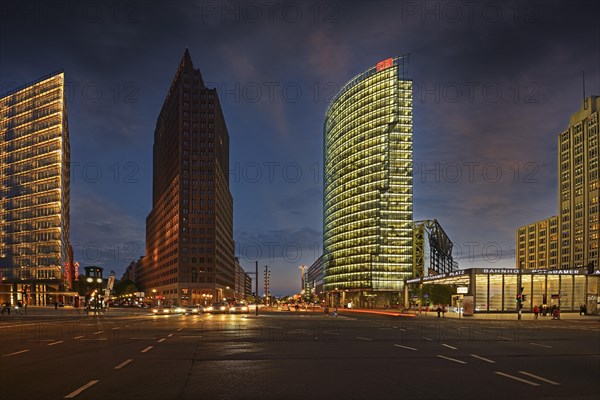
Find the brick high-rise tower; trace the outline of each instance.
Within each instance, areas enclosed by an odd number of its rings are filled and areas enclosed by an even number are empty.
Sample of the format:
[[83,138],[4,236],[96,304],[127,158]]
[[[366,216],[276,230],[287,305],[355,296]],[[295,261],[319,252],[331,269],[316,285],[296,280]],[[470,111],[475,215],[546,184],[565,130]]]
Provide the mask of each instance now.
[[163,303],[176,305],[199,304],[234,296],[235,273],[232,198],[229,188],[229,136],[216,90],[205,87],[200,71],[194,68],[188,49],[186,49],[161,110],[155,127],[153,153],[153,205],[146,222],[146,255],[142,261],[139,279],[147,294],[162,299]]

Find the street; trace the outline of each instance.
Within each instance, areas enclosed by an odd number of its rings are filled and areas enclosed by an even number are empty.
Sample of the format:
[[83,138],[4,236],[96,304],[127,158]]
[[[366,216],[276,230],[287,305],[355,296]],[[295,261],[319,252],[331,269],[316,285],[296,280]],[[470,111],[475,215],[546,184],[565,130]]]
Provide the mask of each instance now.
[[3,398],[36,399],[76,398],[81,399],[297,399],[470,398],[548,398],[597,399],[600,388],[600,325],[597,319],[561,321],[506,321],[393,317],[377,315],[343,313],[337,318],[319,313],[264,312],[259,315],[176,315],[154,316],[142,311],[134,313],[112,311],[108,315],[88,316],[65,312],[48,315],[11,316],[0,320],[0,370]]

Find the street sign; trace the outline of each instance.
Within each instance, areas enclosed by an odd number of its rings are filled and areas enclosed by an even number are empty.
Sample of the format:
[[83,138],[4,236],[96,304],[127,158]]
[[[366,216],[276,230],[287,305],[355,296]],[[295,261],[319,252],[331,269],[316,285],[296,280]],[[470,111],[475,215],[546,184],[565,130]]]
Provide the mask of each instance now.
[[457,287],[457,294],[467,294],[468,292],[468,287],[462,286],[461,287]]

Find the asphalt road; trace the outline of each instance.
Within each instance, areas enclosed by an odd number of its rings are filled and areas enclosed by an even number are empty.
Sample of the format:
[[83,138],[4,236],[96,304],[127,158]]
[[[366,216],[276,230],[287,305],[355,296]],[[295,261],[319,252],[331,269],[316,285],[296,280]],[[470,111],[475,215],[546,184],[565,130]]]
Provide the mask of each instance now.
[[257,317],[240,315],[162,316],[114,313],[108,316],[71,315],[58,313],[53,316],[15,316],[0,319],[0,391],[3,399],[248,399],[480,399],[532,398],[598,399],[600,392],[600,325],[599,321],[485,321],[421,319],[349,314],[336,318],[320,314],[272,313]]

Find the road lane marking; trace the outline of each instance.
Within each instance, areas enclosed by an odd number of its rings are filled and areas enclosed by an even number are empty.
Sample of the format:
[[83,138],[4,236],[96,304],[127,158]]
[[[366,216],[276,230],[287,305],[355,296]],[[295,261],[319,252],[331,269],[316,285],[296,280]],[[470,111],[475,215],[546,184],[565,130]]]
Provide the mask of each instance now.
[[513,339],[506,337],[502,336],[498,336],[498,338],[511,341]]
[[338,335],[340,334],[336,332],[332,332],[324,331],[325,334],[334,335]]
[[443,356],[441,355],[437,355],[437,357],[441,358],[455,362],[463,364],[466,364],[466,362],[464,361],[452,358]]
[[524,371],[519,371],[519,373],[520,373],[538,380],[554,385],[560,385],[560,383],[544,378],[528,372]]
[[162,339],[158,340],[158,343],[160,343],[166,340],[165,338],[160,338]]
[[62,341],[51,342],[53,343],[48,343],[48,346],[51,346],[59,344],[65,342],[61,340]]
[[368,341],[372,341],[373,339],[362,337],[355,337],[358,339]]
[[515,380],[534,386],[539,386],[539,384],[534,382],[529,381],[518,377],[503,373],[503,372],[496,371],[495,374],[496,374]]
[[422,338],[428,341],[432,341],[432,339],[427,337],[424,337]]
[[178,331],[178,332],[183,330],[183,328],[180,328],[176,330]]
[[21,354],[30,351],[28,350],[22,350],[20,351],[19,351],[3,355],[5,357]]
[[84,336],[78,336],[76,337],[72,338],[75,340],[84,338]]
[[451,349],[454,349],[455,350],[459,348],[446,344],[443,344],[441,345]]
[[406,349],[415,351],[419,349],[407,346],[396,344],[393,345],[396,347],[398,347]]
[[119,327],[116,327],[112,328],[112,330],[116,330],[121,329]]
[[472,332],[475,334],[482,335],[483,333],[482,332],[474,331]]
[[82,386],[78,389],[70,393],[63,398],[73,398],[85,390],[99,382],[99,380],[93,380]]
[[171,337],[175,334],[169,334],[168,337]]
[[105,331],[102,330],[100,331],[98,331],[94,333],[94,335],[98,335],[103,333]]
[[147,347],[141,351],[141,353],[145,353],[149,351],[155,347],[153,346],[149,346]]
[[478,359],[485,361],[489,363],[496,363],[495,361],[479,356],[474,354],[470,354],[470,356],[471,356]]
[[529,344],[538,346],[548,348],[552,348],[552,346],[540,344],[532,342],[529,343]]
[[127,359],[127,360],[118,365],[113,368],[115,369],[120,369],[127,365],[133,361],[133,359]]

